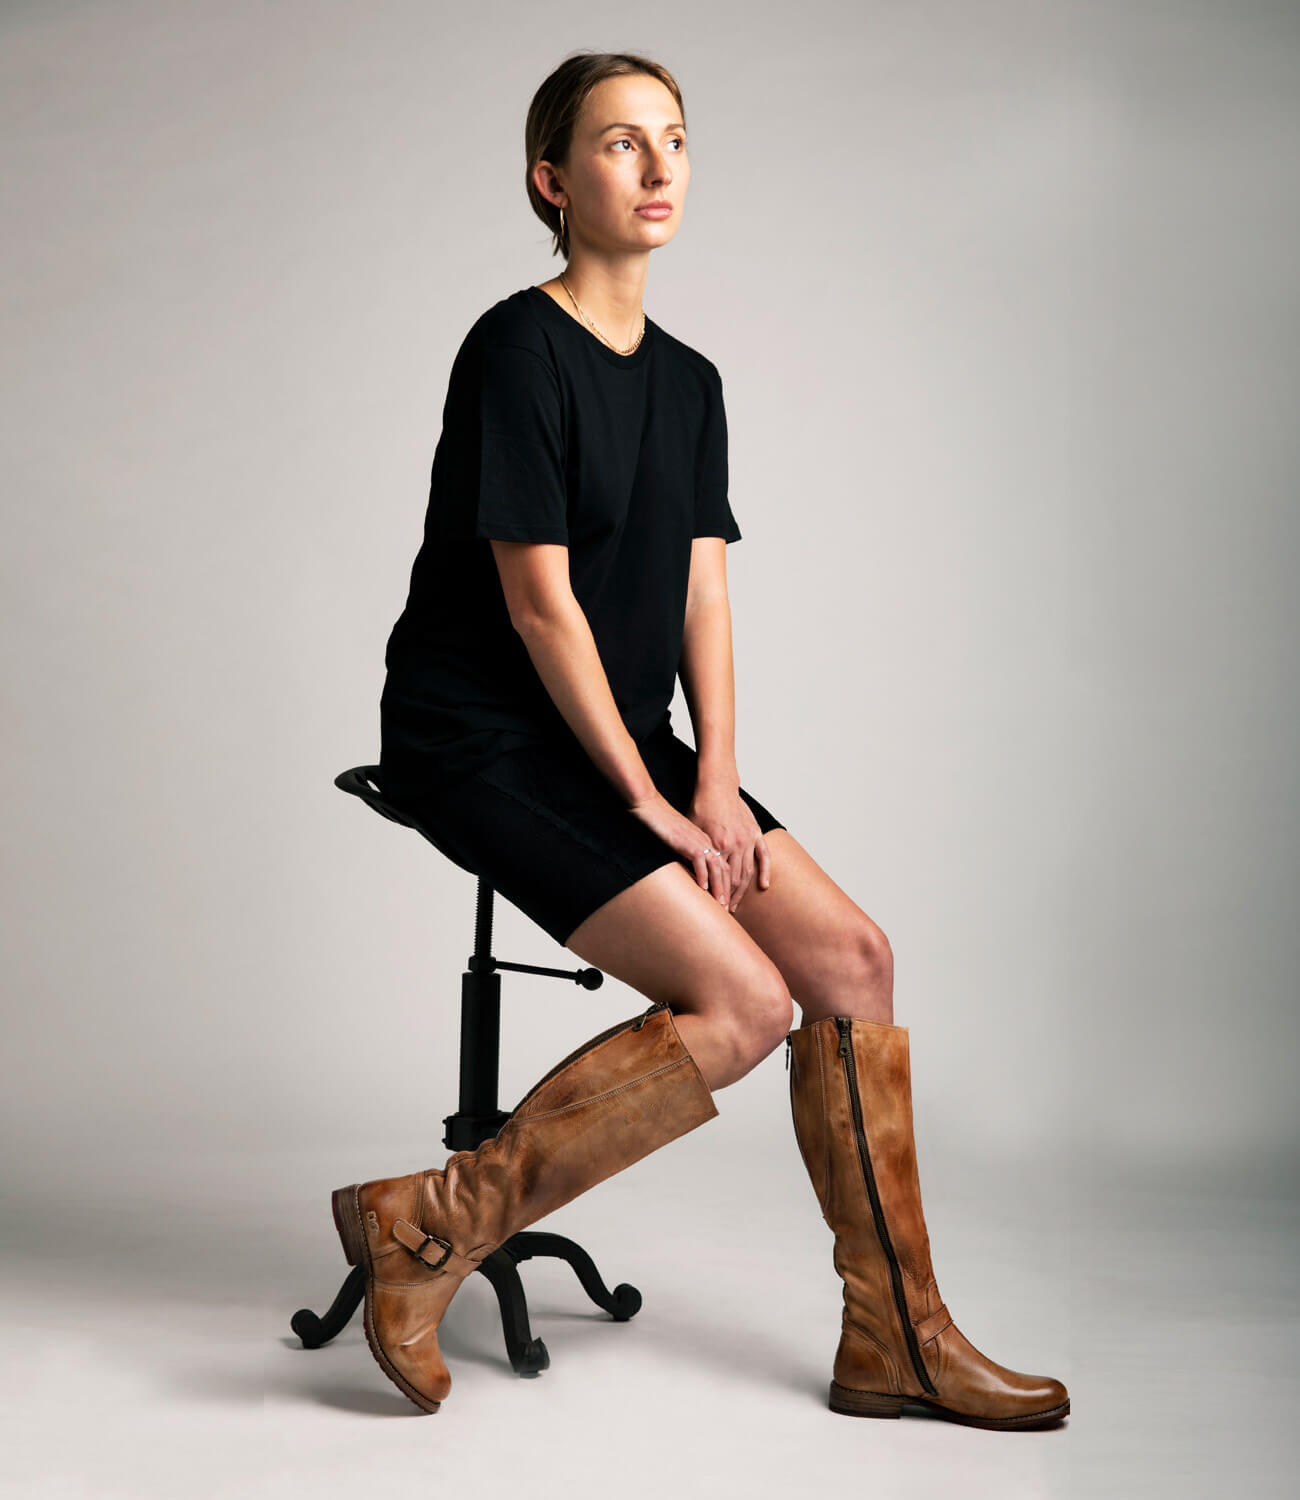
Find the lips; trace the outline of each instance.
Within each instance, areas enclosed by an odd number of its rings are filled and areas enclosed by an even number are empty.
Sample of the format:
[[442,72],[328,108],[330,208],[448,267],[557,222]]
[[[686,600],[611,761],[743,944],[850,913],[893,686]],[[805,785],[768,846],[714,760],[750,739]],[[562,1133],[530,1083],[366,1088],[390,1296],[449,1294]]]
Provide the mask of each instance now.
[[672,205],[666,201],[661,200],[639,206],[635,211],[640,214],[651,217],[660,218],[668,217],[672,210]]

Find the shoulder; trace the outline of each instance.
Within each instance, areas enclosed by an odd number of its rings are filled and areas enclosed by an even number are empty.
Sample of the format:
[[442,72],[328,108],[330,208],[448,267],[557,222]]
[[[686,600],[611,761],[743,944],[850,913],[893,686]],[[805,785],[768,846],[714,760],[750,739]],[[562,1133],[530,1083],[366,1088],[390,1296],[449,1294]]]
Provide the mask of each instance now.
[[460,357],[473,359],[475,363],[498,358],[508,351],[510,357],[520,354],[531,355],[553,372],[555,363],[553,348],[532,297],[531,288],[509,294],[481,313],[468,330],[461,346]]
[[666,363],[672,370],[675,378],[695,388],[704,400],[710,402],[721,399],[722,385],[720,373],[716,364],[703,353],[668,332],[656,323],[655,325],[658,342]]
[[536,305],[532,288],[523,288],[499,300],[480,315],[471,328],[470,335],[484,343],[510,345],[528,349],[540,355],[549,355],[549,342]]

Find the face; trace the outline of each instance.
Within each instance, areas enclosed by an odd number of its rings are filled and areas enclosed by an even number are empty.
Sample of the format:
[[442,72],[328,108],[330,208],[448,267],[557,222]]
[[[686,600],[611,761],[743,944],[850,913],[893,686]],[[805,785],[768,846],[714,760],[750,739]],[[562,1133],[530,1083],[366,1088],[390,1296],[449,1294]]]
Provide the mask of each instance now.
[[[575,126],[566,164],[554,166],[554,177],[548,164],[539,166],[539,181],[553,201],[564,208],[572,246],[580,240],[594,248],[615,252],[654,248],[672,239],[680,219],[690,172],[681,113],[671,92],[657,79],[642,75],[607,78],[590,91]],[[667,204],[667,210],[646,206]]]

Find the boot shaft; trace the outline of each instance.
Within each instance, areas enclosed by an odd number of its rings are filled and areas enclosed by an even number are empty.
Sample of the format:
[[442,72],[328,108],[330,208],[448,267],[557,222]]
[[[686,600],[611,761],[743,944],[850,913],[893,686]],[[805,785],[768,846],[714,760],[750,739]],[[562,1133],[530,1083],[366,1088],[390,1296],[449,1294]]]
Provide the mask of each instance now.
[[[913,1126],[908,1027],[856,1018],[830,1017],[791,1032],[791,1103],[797,1141],[827,1221],[852,1217],[864,1191],[883,1217],[894,1258],[910,1283],[922,1293],[933,1275],[929,1237],[922,1208]],[[855,1150],[836,1149],[851,1141]]]
[[716,1103],[692,1055],[680,1040],[670,1008],[657,1005],[586,1042],[527,1092],[497,1135],[472,1153],[455,1153],[441,1172],[429,1172],[425,1188],[430,1221],[454,1226],[472,1257],[538,1220],[593,1186],[717,1115]]
[[498,1133],[473,1151],[454,1152],[443,1168],[338,1189],[333,1198],[335,1220],[349,1263],[366,1267],[366,1332],[373,1353],[388,1377],[425,1410],[436,1411],[452,1386],[436,1331],[457,1288],[495,1248],[544,1214],[717,1114],[711,1091],[679,1036],[667,1005],[654,1005],[642,1014],[611,1026],[564,1058],[527,1093]]
[[554,1067],[526,1093],[497,1134],[472,1151],[455,1151],[442,1168],[366,1184],[360,1189],[374,1257],[400,1245],[399,1263],[412,1274],[468,1274],[484,1256],[511,1236],[608,1177],[717,1115],[716,1103],[694,1059],[682,1042],[669,1007],[660,1003],[593,1036]]
[[835,1235],[835,1266],[843,1281],[844,1304],[830,1396],[832,1409],[856,1416],[896,1416],[911,1397],[954,1419],[988,1427],[1036,1426],[1053,1422],[1069,1411],[1069,1393],[1058,1379],[1015,1371],[987,1358],[962,1335],[942,1299],[932,1269],[929,1238],[922,1208],[913,1131],[908,1028],[856,1018],[831,1017],[789,1033],[791,1105],[797,1140],[825,1218]]
[[929,1239],[922,1210],[912,1126],[907,1028],[858,1018],[830,1017],[790,1032],[790,1098],[797,1143],[825,1219],[835,1236],[834,1264],[843,1281],[845,1329],[857,1329],[860,1344],[878,1350],[881,1364],[892,1364],[907,1389],[926,1389],[928,1374],[914,1327],[941,1306],[931,1264]]

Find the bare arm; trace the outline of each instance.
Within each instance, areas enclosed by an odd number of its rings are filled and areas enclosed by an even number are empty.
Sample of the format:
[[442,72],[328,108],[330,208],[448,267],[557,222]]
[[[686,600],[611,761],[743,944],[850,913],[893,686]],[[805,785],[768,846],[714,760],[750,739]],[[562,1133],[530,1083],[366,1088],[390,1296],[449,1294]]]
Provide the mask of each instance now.
[[730,608],[725,578],[725,543],[721,537],[697,537],[693,542],[683,641],[679,671],[694,730],[701,781],[737,788],[738,782],[734,745],[735,727],[734,682]]
[[637,747],[620,716],[587,618],[569,586],[568,549],[564,545],[493,540],[491,545],[496,556],[511,622],[523,641],[547,691],[598,769],[611,782],[629,807],[650,797],[656,789]]
[[704,853],[710,846],[708,835],[669,803],[656,789],[639,751],[618,710],[587,618],[571,589],[568,547],[560,544],[491,540],[510,617],[546,690],[595,765],[618,792],[629,809],[678,852],[692,860],[698,882],[728,905],[730,894],[729,869],[721,855]]
[[735,704],[731,617],[725,570],[725,541],[720,537],[696,537],[693,542],[684,632],[679,671],[694,730],[698,757],[696,793],[691,808],[693,818],[722,851],[731,871],[731,910],[738,906],[757,870],[760,888],[770,887],[770,856],[755,817],[740,794],[735,752]]

